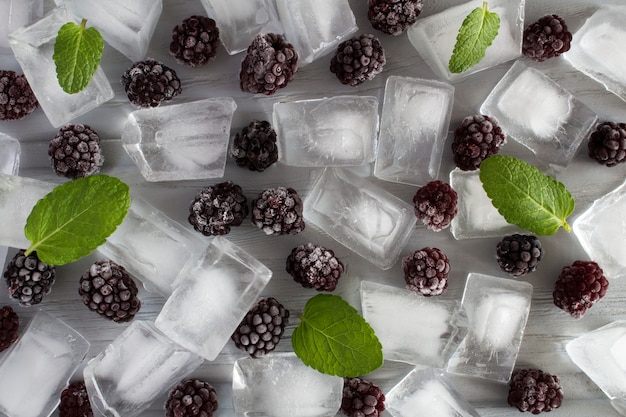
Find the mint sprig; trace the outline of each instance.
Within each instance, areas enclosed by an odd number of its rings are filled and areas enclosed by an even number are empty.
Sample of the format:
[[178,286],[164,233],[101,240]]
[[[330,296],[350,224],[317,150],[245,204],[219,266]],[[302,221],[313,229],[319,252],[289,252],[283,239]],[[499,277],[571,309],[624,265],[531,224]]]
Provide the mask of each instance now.
[[80,25],[70,21],[60,28],[55,41],[53,57],[56,66],[57,78],[60,86],[67,94],[74,94],[80,92],[88,85],[97,69],[102,57],[104,46],[103,38],[95,27],[86,28],[86,19],[83,19]]
[[87,255],[103,243],[115,230],[125,217],[130,206],[130,198],[129,187],[119,179],[105,175],[95,175],[70,181],[58,186],[36,203],[27,219],[25,230],[25,235],[32,245],[27,249],[26,254],[36,251],[39,259],[50,265],[63,265],[77,260]]
[[497,13],[488,11],[487,2],[483,2],[481,7],[474,9],[464,20],[459,30],[453,52],[448,65],[451,73],[460,73],[465,71],[480,62],[485,55],[486,50],[492,43],[498,33],[500,25],[500,18]]
[[500,155],[492,155],[483,161],[480,166],[479,177],[488,196],[503,217],[510,223],[539,235],[552,235],[562,226],[568,233],[571,229],[566,221],[567,217],[573,212],[575,204],[573,197],[563,184],[555,179],[542,173],[535,167],[515,157]]
[[357,311],[339,296],[327,294],[318,294],[309,300],[300,316],[301,322],[294,331],[291,339],[294,352],[305,364],[323,373],[345,377],[354,377],[367,374],[381,366],[383,362],[382,347],[372,328]]

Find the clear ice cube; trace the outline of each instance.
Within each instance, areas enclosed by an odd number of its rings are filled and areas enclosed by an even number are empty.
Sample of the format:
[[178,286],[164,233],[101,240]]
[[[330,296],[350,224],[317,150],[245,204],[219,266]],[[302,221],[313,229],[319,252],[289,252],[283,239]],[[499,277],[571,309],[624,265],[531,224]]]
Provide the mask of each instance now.
[[223,97],[195,101],[181,104],[136,110],[129,115],[121,135],[124,149],[138,166],[141,173],[146,180],[151,182],[218,178],[223,176],[226,162],[232,117],[237,106],[232,98]]
[[232,394],[234,410],[237,416],[306,417],[334,417],[341,406],[343,386],[343,378],[321,373],[314,369],[305,365],[293,352],[287,353],[272,353],[259,358],[244,358],[236,361],[233,370]]
[[396,76],[389,76],[386,83],[379,137],[379,148],[373,175],[383,180],[423,186],[438,177],[441,160],[451,115],[454,96],[454,87],[447,83],[438,81]]
[[[454,300],[441,300],[435,297],[425,297],[405,289],[362,280],[361,287],[361,303],[363,316],[372,327],[383,347],[383,354],[386,360],[400,361],[418,365],[426,365],[440,368],[444,367],[450,357],[467,333],[467,320],[459,302]],[[408,324],[406,317],[412,317]]]
[[308,167],[331,166],[355,166],[367,164],[373,161],[376,156],[378,125],[378,101],[375,97],[363,96],[336,96],[328,98],[275,103],[273,107],[273,125],[277,133],[280,161],[287,165]]
[[493,89],[480,108],[480,113],[495,117],[508,137],[520,143],[532,151],[538,159],[550,164],[564,167],[569,164],[583,140],[594,126],[598,116],[590,109],[540,71],[534,68],[528,67],[520,61],[516,61]]
[[214,360],[228,341],[239,323],[255,302],[272,276],[272,271],[236,245],[220,236],[214,238],[204,253],[183,267],[174,284],[174,289],[155,321],[156,327],[178,344],[209,360]]
[[462,300],[462,305],[467,315],[469,326],[468,334],[448,362],[447,372],[474,376],[507,383],[511,376],[522,340],[530,308],[533,287],[530,283],[475,273],[469,273],[467,279]]
[[382,269],[389,269],[394,265],[414,229],[416,221],[413,206],[353,173],[341,168],[326,168],[305,200],[303,213],[305,218],[319,227],[340,243]]
[[39,19],[43,16],[43,0],[0,0],[0,48],[9,48],[8,38],[8,34],[23,26],[25,26]]
[[41,19],[28,26],[20,28],[9,35],[9,44],[28,81],[33,92],[37,98],[40,106],[53,126],[60,127],[81,115],[88,112],[114,97],[114,92],[102,68],[98,67],[92,79],[85,89],[75,94],[69,94],[63,91],[58,82],[56,72],[56,66],[52,58],[56,36],[61,26],[66,23],[72,21],[77,24],[81,22],[63,7],[56,7]]
[[[17,175],[19,168],[21,152],[20,144],[18,140],[11,137],[0,132],[0,148],[2,151],[0,154],[0,174]],[[8,251],[8,247],[0,245],[0,270],[4,271],[4,266]],[[1,185],[0,187],[0,202],[4,201],[2,195],[3,193]],[[2,178],[0,178],[0,183],[2,182]]]

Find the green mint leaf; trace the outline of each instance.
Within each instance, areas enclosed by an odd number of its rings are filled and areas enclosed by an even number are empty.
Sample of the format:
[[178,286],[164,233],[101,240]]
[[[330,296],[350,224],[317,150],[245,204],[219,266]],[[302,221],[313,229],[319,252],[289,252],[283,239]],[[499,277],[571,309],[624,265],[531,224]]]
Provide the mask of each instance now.
[[491,45],[498,33],[500,24],[500,18],[497,13],[488,11],[487,6],[487,2],[483,2],[482,7],[474,9],[465,19],[458,33],[452,55],[449,61],[449,69],[451,73],[460,73],[465,71],[479,62],[484,57],[486,49]]
[[492,155],[483,161],[480,166],[479,177],[488,196],[503,217],[510,223],[539,235],[553,235],[561,226],[567,231],[572,230],[566,220],[573,210],[575,205],[573,197],[562,183],[549,176],[542,173],[535,167],[517,158],[500,155]]
[[104,46],[103,38],[95,27],[85,28],[87,20],[83,19],[80,25],[72,22],[65,23],[59,30],[54,47],[53,59],[56,66],[57,77],[59,84],[66,93],[73,94],[80,92],[89,84],[101,60]]
[[26,238],[32,242],[26,253],[35,251],[42,261],[50,265],[62,265],[79,259],[87,255],[103,243],[115,230],[125,217],[130,205],[129,187],[117,178],[104,175],[95,175],[69,181],[56,187],[35,205],[27,219],[25,230]]
[[294,352],[305,364],[323,373],[345,377],[354,377],[367,374],[381,366],[383,362],[382,347],[372,328],[357,311],[339,296],[327,294],[318,294],[308,301],[300,318],[301,322],[294,331],[291,339]]

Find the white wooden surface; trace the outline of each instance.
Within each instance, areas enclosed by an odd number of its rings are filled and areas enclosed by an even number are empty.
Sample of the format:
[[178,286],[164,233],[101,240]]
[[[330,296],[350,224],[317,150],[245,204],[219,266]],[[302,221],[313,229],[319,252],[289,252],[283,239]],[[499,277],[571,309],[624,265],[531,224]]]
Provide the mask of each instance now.
[[[330,55],[299,70],[294,81],[271,98],[240,92],[238,77],[241,55],[229,56],[222,47],[215,61],[205,67],[190,69],[177,65],[168,52],[171,27],[192,14],[205,14],[199,0],[164,0],[164,9],[149,51],[149,56],[162,61],[176,70],[182,79],[183,93],[172,102],[177,103],[210,97],[232,96],[238,104],[233,123],[234,132],[256,118],[270,120],[272,104],[279,100],[316,98],[338,94],[375,95],[382,102],[384,82],[389,74],[424,78],[436,78],[413,49],[406,36],[390,37],[374,31],[367,20],[365,0],[350,0],[361,33],[371,32],[379,36],[386,51],[387,61],[384,71],[373,80],[355,88],[342,85],[328,69]],[[563,406],[549,415],[556,417],[617,416],[604,393],[570,361],[564,350],[566,343],[580,334],[626,316],[626,285],[623,280],[611,280],[608,294],[580,320],[575,320],[552,304],[552,288],[561,268],[575,260],[587,258],[574,236],[561,230],[556,235],[541,238],[546,254],[537,271],[524,279],[534,285],[532,307],[518,361],[518,367],[537,367],[561,377],[565,393]],[[294,246],[310,241],[331,247],[348,267],[336,292],[359,308],[358,289],[360,280],[373,280],[401,287],[405,284],[399,263],[388,271],[382,271],[337,243],[311,224],[298,236],[267,237],[247,221],[242,226],[234,229],[228,238],[253,254],[274,271],[274,277],[263,293],[278,298],[292,313],[291,323],[278,351],[290,351],[289,338],[306,300],[317,292],[299,287],[284,270],[285,259]],[[118,175],[129,183],[134,191],[186,226],[188,203],[200,188],[223,180],[145,183],[120,146],[119,136],[127,115],[134,109],[125,96],[118,78],[132,62],[106,45],[102,65],[115,90],[115,99],[74,121],[89,124],[104,138],[105,172]],[[100,256],[95,253],[77,262],[58,268],[57,281],[52,292],[40,306],[68,323],[84,335],[92,344],[86,360],[96,355],[128,325],[110,322],[89,311],[77,295],[79,275]],[[452,267],[448,291],[443,298],[460,298],[467,272],[476,272],[505,277],[495,262],[495,246],[499,238],[456,241],[448,230],[436,234],[417,226],[401,256],[426,246],[437,246],[449,255]],[[0,122],[0,131],[20,140],[23,147],[21,175],[60,182],[47,163],[47,142],[57,133],[40,109],[22,121]],[[618,185],[626,176],[626,164],[613,168],[606,168],[589,159],[583,146],[571,166],[558,174],[575,196],[577,207],[571,220],[595,199]],[[559,58],[536,66],[558,82],[599,114],[601,120],[623,121],[626,104]],[[250,200],[266,187],[292,186],[305,198],[320,170],[288,167],[279,163],[263,173],[249,172],[229,161],[224,179],[230,179],[240,184]],[[453,382],[483,417],[518,416],[520,411],[506,404],[507,386],[476,379],[452,376]],[[512,63],[508,63],[474,75],[457,83],[451,130],[467,115],[477,113],[484,98]],[[565,19],[574,32],[594,9],[609,2],[595,0],[526,0],[526,22],[531,22],[548,13],[557,13]],[[233,361],[243,356],[230,342],[214,362],[205,364],[193,374],[216,385],[221,402],[216,416],[233,416],[229,384]],[[389,362],[368,377],[387,391],[410,370],[410,366]],[[142,308],[136,319],[152,320],[157,316],[164,299],[140,289]],[[373,180],[401,198],[411,201],[416,188]],[[431,15],[460,0],[425,0],[422,16]],[[521,156],[534,163],[533,156],[510,140],[501,153]],[[0,304],[11,303],[27,323],[36,308],[22,308],[9,301],[5,291],[0,291]],[[20,69],[9,51],[0,51],[0,69]],[[453,165],[447,143],[439,178],[446,180]],[[141,416],[162,416],[161,399]],[[46,9],[52,8],[52,0],[46,0]]]

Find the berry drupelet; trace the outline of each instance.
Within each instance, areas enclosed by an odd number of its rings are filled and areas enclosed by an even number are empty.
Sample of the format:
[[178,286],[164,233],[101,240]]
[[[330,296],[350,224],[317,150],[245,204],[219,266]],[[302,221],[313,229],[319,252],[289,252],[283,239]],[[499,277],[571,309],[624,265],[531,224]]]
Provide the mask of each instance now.
[[9,295],[23,306],[32,306],[40,303],[45,295],[49,294],[55,281],[56,273],[56,267],[48,265],[40,260],[35,251],[25,256],[25,250],[20,250],[7,265],[4,275],[8,288]]
[[17,340],[19,327],[19,315],[9,306],[0,307],[0,352],[5,350]]
[[84,381],[77,381],[72,383],[61,392],[61,399],[58,407],[59,413],[59,417],[93,417],[93,413]]
[[407,28],[415,23],[422,10],[423,4],[423,0],[368,0],[368,18],[373,28],[389,35],[401,35]]
[[435,180],[418,189],[413,198],[414,210],[417,217],[421,222],[431,230],[438,232],[448,227],[458,211],[458,195],[450,185],[439,180]]
[[446,290],[448,286],[448,277],[450,269],[450,265],[448,257],[440,250],[437,248],[426,247],[415,252],[403,259],[403,268],[406,288],[419,294],[426,296],[434,296],[443,294]]
[[560,384],[560,379],[556,376],[542,371],[538,369],[522,369],[515,371],[509,383],[509,392],[507,400],[509,405],[517,407],[522,412],[530,412],[533,414],[538,414],[542,412],[548,412],[560,407],[563,399],[563,390]]
[[568,30],[567,26],[564,20],[557,15],[553,14],[544,16],[524,29],[523,36],[522,51],[523,55],[537,62],[542,62],[550,58],[556,57],[569,50],[571,45],[572,35]]
[[555,284],[553,295],[554,304],[567,312],[573,317],[577,319],[583,317],[587,309],[591,308],[595,303],[605,296],[609,285],[608,281],[605,277],[602,270],[596,262],[592,261],[585,261],[577,260],[571,266],[564,266]]
[[335,55],[331,58],[330,67],[331,72],[335,74],[341,83],[353,86],[357,86],[373,78],[382,71],[386,61],[384,50],[379,40],[371,34],[363,34],[341,42],[338,46]]
[[280,303],[275,298],[269,297],[260,300],[250,309],[237,328],[231,337],[236,346],[240,349],[247,352],[251,357],[258,358],[274,350],[281,339],[287,325],[288,325],[290,312]]
[[500,148],[505,142],[505,136],[496,120],[486,115],[472,115],[464,118],[460,126],[455,129],[453,142],[451,146],[453,154],[453,160],[457,167],[464,171],[474,170],[478,169],[483,160],[490,156],[499,152]]
[[330,292],[334,290],[344,270],[344,265],[335,255],[333,251],[319,245],[309,243],[300,245],[293,249],[287,259],[286,266],[286,270],[296,281],[306,288],[313,288],[319,291],[326,291]]
[[280,235],[289,234],[294,235],[300,233],[305,227],[305,223],[303,217],[303,202],[296,190],[292,188],[279,187],[266,189],[259,194],[258,198],[252,201],[252,212],[251,217],[252,223],[268,235]]
[[594,130],[590,135],[588,143],[588,153],[591,158],[608,167],[612,167],[626,161],[626,123],[603,122],[598,124]]
[[247,204],[247,199],[243,194],[241,187],[231,181],[227,181],[206,187],[197,193],[190,205],[188,220],[195,230],[207,236],[228,234],[231,230],[231,226],[240,226],[249,211]]
[[214,20],[205,16],[193,15],[183,20],[182,23],[176,26],[172,30],[172,40],[169,47],[170,54],[174,57],[179,64],[191,67],[196,67],[206,64],[215,58],[219,44],[219,31]]
[[0,120],[19,120],[31,113],[37,108],[39,104],[25,76],[19,75],[13,71],[5,70],[0,70]]
[[197,379],[189,378],[182,381],[171,390],[165,403],[165,417],[212,417],[214,413],[218,408],[218,402],[216,390],[208,382]]
[[544,252],[541,243],[537,237],[533,235],[528,235],[515,234],[504,237],[496,246],[496,259],[501,269],[505,272],[513,276],[517,277],[525,275],[536,270],[538,263],[542,259]]
[[379,417],[381,413],[385,410],[385,397],[381,389],[372,383],[361,378],[344,378],[344,383],[341,407],[341,412],[349,417]]
[[149,58],[148,59],[134,63],[130,68],[126,70],[121,79],[122,84],[131,103],[139,107],[156,107],[165,101],[169,101],[182,92],[181,82],[174,70],[159,62],[153,59]]
[[78,124],[68,124],[61,128],[50,142],[48,150],[48,154],[53,169],[57,175],[73,179],[84,177],[98,173],[104,162],[104,158],[101,151],[99,134],[88,125]]
[[235,134],[228,153],[234,158],[237,165],[241,167],[246,167],[252,171],[263,171],[276,162],[278,158],[277,136],[275,131],[269,122],[263,121],[255,120]]

